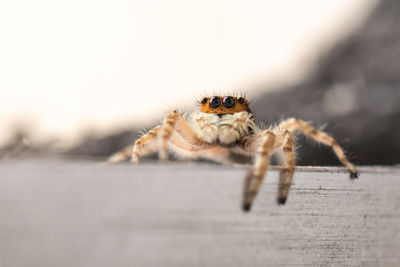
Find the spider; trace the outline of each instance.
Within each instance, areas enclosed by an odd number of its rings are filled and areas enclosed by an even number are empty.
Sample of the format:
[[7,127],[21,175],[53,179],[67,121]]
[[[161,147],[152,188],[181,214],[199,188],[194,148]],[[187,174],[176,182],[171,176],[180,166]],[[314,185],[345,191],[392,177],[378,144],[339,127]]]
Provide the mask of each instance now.
[[242,207],[243,211],[249,211],[262,183],[264,177],[269,166],[272,153],[279,149],[283,149],[284,165],[280,172],[280,177],[277,200],[278,204],[285,204],[292,181],[295,168],[294,140],[293,133],[299,131],[320,143],[331,147],[340,161],[346,166],[350,173],[350,179],[358,178],[358,173],[353,164],[348,161],[342,149],[332,137],[321,131],[316,130],[308,123],[302,120],[292,118],[282,121],[278,126],[267,129],[261,129],[256,126],[253,113],[250,109],[248,100],[241,96],[212,96],[203,98],[200,102],[201,111],[191,114],[189,123],[182,114],[175,110],[166,114],[161,125],[155,127],[138,139],[134,144],[111,156],[108,161],[115,162],[129,158],[134,163],[138,163],[139,158],[144,155],[157,152],[160,160],[164,161],[168,160],[169,151],[175,152],[178,156],[191,159],[203,158],[222,163],[230,162],[231,155],[244,155],[252,160],[252,166],[246,174],[243,192]]

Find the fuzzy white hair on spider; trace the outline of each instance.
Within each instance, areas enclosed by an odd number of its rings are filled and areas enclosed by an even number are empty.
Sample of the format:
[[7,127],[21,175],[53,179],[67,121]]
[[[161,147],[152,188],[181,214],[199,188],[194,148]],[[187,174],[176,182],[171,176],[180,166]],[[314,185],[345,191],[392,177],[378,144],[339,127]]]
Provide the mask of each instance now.
[[331,147],[340,161],[346,166],[350,173],[350,179],[358,178],[358,173],[354,165],[349,162],[343,150],[333,138],[324,132],[317,130],[307,122],[293,118],[285,120],[275,127],[270,129],[261,129],[257,127],[247,99],[240,95],[216,95],[203,97],[199,102],[200,110],[192,114],[188,122],[176,109],[165,115],[161,125],[155,127],[139,138],[131,145],[111,156],[108,160],[113,163],[130,158],[133,163],[138,163],[140,157],[152,153],[158,152],[159,160],[168,161],[169,153],[173,152],[181,158],[187,158],[192,159],[203,158],[222,163],[229,163],[233,154],[246,155],[252,159],[252,167],[247,171],[243,193],[242,207],[244,211],[249,211],[261,185],[270,163],[270,157],[278,149],[283,150],[284,165],[281,169],[277,200],[279,204],[285,204],[287,199],[295,168],[294,140],[293,133],[298,131],[320,143]]

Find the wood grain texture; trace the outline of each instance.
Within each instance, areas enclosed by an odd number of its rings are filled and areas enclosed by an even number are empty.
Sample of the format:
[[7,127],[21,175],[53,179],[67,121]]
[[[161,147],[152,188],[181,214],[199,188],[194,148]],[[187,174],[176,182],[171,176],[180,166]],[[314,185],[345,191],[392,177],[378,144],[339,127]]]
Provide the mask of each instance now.
[[341,168],[300,168],[295,173],[293,186],[285,206],[277,206],[276,201],[278,174],[276,170],[270,171],[250,213],[242,213],[240,206],[245,168],[187,163],[160,165],[148,164],[136,166],[125,164],[111,166],[105,164],[89,163],[28,161],[30,162],[0,162],[0,266],[348,266],[400,266],[400,168],[361,167],[361,178],[352,182]]

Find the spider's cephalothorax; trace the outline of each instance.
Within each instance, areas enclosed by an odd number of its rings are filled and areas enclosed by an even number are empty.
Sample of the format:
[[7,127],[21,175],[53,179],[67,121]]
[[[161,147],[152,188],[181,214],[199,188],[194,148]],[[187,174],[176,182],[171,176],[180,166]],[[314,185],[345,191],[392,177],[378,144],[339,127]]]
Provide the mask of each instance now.
[[231,146],[236,144],[245,137],[255,134],[257,128],[254,122],[254,118],[247,101],[244,97],[224,96],[213,96],[211,97],[204,97],[201,101],[201,112],[195,113],[192,116],[192,127],[198,137],[208,144],[219,144],[223,146]]
[[253,161],[253,165],[246,175],[243,193],[243,201],[242,206],[245,211],[249,210],[260,187],[270,162],[270,156],[279,149],[284,152],[284,166],[280,172],[280,179],[277,199],[279,204],[285,204],[291,184],[295,168],[294,143],[293,133],[298,131],[320,143],[331,147],[339,159],[350,171],[350,178],[357,178],[358,174],[355,168],[347,159],[342,149],[333,138],[321,131],[314,129],[309,123],[293,118],[287,119],[274,128],[268,129],[259,129],[255,124],[253,115],[249,107],[248,101],[243,96],[212,96],[205,97],[200,101],[201,111],[193,114],[189,124],[178,111],[171,111],[165,116],[162,124],[155,127],[135,141],[134,145],[126,148],[110,157],[109,161],[113,163],[130,157],[132,162],[138,163],[139,157],[158,151],[160,160],[167,160],[170,151],[181,157],[193,159],[198,158],[204,158],[223,163],[228,163],[232,154],[244,154],[250,156]]

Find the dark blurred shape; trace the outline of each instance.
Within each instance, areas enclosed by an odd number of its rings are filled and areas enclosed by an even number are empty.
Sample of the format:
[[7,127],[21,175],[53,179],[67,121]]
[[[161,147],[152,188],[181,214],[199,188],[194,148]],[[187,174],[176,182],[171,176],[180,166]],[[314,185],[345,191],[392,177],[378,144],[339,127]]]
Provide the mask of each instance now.
[[138,130],[133,128],[132,130],[126,130],[119,133],[102,138],[97,138],[88,136],[78,145],[74,147],[66,152],[67,155],[76,156],[89,157],[93,158],[100,157],[108,157],[115,152],[120,150],[130,144],[133,144],[133,142],[140,134]]
[[3,158],[11,158],[16,157],[23,153],[28,151],[30,152],[35,149],[30,145],[28,130],[24,128],[20,127],[15,128],[15,129],[10,141],[3,147],[0,148],[0,156]]
[[17,125],[14,127],[14,131],[9,141],[4,146],[0,147],[0,159],[10,159],[36,156],[53,154],[54,150],[52,148],[53,144],[52,140],[46,143],[39,145],[33,145],[30,138],[31,134],[31,129],[29,126]]
[[[283,118],[295,117],[309,121],[315,126],[328,125],[324,130],[333,135],[339,143],[347,150],[351,160],[358,164],[393,164],[400,163],[400,36],[400,2],[395,0],[385,0],[380,3],[367,20],[361,29],[332,49],[329,54],[321,58],[314,73],[302,83],[290,88],[285,88],[272,93],[265,93],[254,100],[252,108],[259,120],[266,120],[270,122],[276,122]],[[298,149],[299,155],[297,163],[301,165],[333,165],[340,164],[331,151],[324,146],[306,145],[303,138],[299,138],[298,142],[302,146]]]

